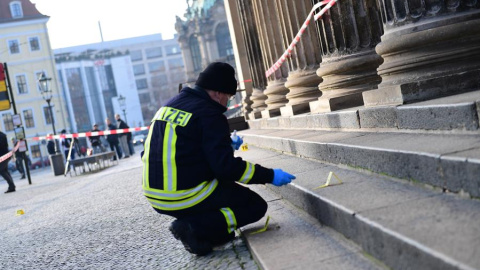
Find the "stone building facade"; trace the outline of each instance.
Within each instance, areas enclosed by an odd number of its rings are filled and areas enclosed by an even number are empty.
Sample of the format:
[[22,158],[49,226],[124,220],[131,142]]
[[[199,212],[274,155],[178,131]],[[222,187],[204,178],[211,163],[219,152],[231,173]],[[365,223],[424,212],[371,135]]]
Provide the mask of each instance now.
[[187,78],[187,82],[194,82],[202,70],[210,63],[218,61],[226,62],[235,67],[235,62],[232,44],[223,0],[187,0],[188,7],[186,11],[184,20],[178,17],[175,26],[178,36],[178,41],[180,45],[185,65],[185,69]]
[[249,112],[248,119],[269,118],[276,116],[290,116],[307,112],[312,113],[328,112],[360,106],[368,107],[393,106],[432,99],[480,89],[480,2],[475,0],[433,1],[374,0],[338,1],[317,21],[310,24],[286,61],[270,76],[266,78],[265,73],[281,56],[295,37],[314,5],[321,1],[315,0],[227,0],[228,14],[236,39],[236,54],[246,54],[237,65],[242,67],[242,77],[253,81],[245,85],[251,104],[245,110]]

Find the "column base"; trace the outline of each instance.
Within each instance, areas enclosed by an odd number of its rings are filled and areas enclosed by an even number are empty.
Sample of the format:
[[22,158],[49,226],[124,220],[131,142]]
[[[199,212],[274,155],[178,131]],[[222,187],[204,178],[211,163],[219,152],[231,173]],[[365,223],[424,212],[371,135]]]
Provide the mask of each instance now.
[[378,89],[363,92],[363,99],[366,107],[370,107],[388,105],[398,105],[427,100],[471,91],[480,90],[480,69],[457,74],[456,74],[403,84],[395,85],[380,85]]
[[277,109],[266,109],[262,111],[261,112],[261,117],[265,119],[271,118],[274,117],[279,116],[281,115],[280,110],[280,108],[275,108]]
[[[350,108],[354,107],[363,106],[362,92],[358,93],[354,93],[336,97],[330,97],[324,96],[320,97],[318,101],[310,102],[310,107],[312,111],[310,112],[315,113],[330,112],[338,110]],[[312,108],[313,105],[316,108]]]
[[262,116],[261,112],[253,112],[249,114],[248,115],[250,120],[261,119],[262,117]]
[[280,108],[281,114],[281,116],[285,117],[292,116],[296,115],[310,112],[310,109],[308,104],[298,104],[294,105],[285,105],[285,106]]

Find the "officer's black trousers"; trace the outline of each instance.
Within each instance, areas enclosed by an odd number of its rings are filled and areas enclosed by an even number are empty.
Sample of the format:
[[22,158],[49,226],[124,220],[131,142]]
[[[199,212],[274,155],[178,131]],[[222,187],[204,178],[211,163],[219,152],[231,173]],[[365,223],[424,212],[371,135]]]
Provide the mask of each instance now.
[[202,202],[190,208],[176,211],[164,211],[156,209],[158,212],[172,216],[190,223],[198,237],[209,241],[213,244],[221,244],[234,238],[234,233],[228,231],[228,225],[225,216],[220,209],[229,207],[234,214],[238,228],[257,221],[261,219],[265,214],[268,206],[265,200],[256,193],[252,191],[248,188],[237,183],[220,183],[214,192],[206,199]]

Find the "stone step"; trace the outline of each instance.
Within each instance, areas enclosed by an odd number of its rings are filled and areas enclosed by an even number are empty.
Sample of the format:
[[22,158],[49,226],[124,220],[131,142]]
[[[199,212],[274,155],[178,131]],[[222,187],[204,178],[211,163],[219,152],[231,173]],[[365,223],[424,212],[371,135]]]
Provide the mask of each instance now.
[[[346,270],[373,269],[388,269],[386,266],[367,256],[359,246],[329,227],[323,226],[316,220],[307,214],[279,197],[280,196],[264,186],[250,186],[253,190],[261,195],[269,203],[269,208],[265,217],[258,222],[249,225],[242,228],[242,234],[246,241],[251,252],[261,269],[297,269],[308,270],[327,269],[335,270],[342,269]],[[259,233],[254,233],[265,227],[267,216],[270,217],[267,230]]]
[[303,130],[260,130],[251,129],[238,132],[239,135],[244,137],[245,143],[292,154],[333,164],[339,164],[387,175],[412,182],[428,185],[442,190],[476,198],[480,198],[480,136],[476,135],[454,134],[420,134],[391,132],[387,133],[325,131]]
[[305,114],[289,117],[277,117],[266,119],[249,120],[248,122],[251,129],[322,129],[326,130],[335,129],[345,129],[366,131],[371,130],[380,130],[394,132],[403,132],[407,131],[424,132],[449,132],[472,133],[479,134],[480,130],[480,91],[470,92],[411,104],[396,106],[372,107],[371,108],[361,107],[352,108],[333,112],[313,114]]
[[[463,198],[384,176],[343,166],[322,163],[314,160],[301,158],[255,147],[250,145],[248,151],[238,151],[237,155],[246,160],[272,168],[281,168],[297,176],[293,183],[283,187],[268,186],[278,194],[325,225],[335,230],[359,245],[362,250],[393,269],[480,269],[480,201]],[[254,253],[266,249],[274,260],[280,260],[295,252],[288,239],[304,236],[302,230],[289,229],[284,235],[284,249],[277,253],[268,247],[252,249]],[[259,239],[246,236],[250,244],[264,241],[271,243],[270,236],[275,238],[286,225],[295,227],[296,217],[276,223],[280,228],[269,226],[270,231],[258,235]],[[322,269],[321,262],[313,262],[313,257],[308,252],[305,256],[299,251],[294,260],[299,264],[298,269],[303,269],[300,265],[312,263]],[[331,171],[344,182],[339,185],[333,185],[325,188],[315,189],[325,183],[326,179]],[[276,208],[270,205],[272,219],[279,220]],[[261,222],[256,225],[257,229],[262,226]]]

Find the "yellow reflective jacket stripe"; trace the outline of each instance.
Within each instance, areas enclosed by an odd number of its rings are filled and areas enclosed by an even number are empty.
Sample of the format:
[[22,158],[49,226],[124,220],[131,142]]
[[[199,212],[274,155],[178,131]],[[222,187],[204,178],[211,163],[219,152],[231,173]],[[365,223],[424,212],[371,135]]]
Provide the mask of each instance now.
[[177,175],[176,160],[175,156],[176,152],[176,146],[177,136],[175,130],[177,125],[170,123],[166,123],[166,127],[165,132],[163,144],[163,158],[162,156],[163,164],[163,168],[164,178],[163,176],[164,184],[164,189],[168,191],[176,191],[177,187]]
[[233,212],[230,208],[226,207],[228,208],[221,208],[220,210],[223,214],[226,220],[227,225],[227,229],[228,233],[230,233],[236,230],[237,224],[236,218]]
[[245,170],[243,174],[238,181],[239,182],[244,184],[248,184],[248,182],[252,179],[255,172],[255,165],[249,162],[246,162],[246,166]]
[[149,175],[149,157],[151,140],[153,132],[155,122],[152,122],[150,126],[147,138],[145,142],[144,149],[144,154],[142,158],[143,164],[144,164],[143,169],[143,187],[149,188],[149,181],[148,183]]
[[193,206],[199,203],[208,197],[215,189],[218,185],[218,180],[214,179],[207,184],[203,189],[194,196],[184,200],[174,201],[168,201],[151,198],[147,197],[148,200],[153,207],[162,210],[168,211],[185,209]]
[[145,188],[144,186],[144,194],[145,196],[161,200],[179,200],[191,197],[195,195],[199,192],[207,187],[207,185],[211,184],[211,182],[206,181],[191,189],[186,190],[172,191],[163,190],[150,188]]

